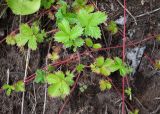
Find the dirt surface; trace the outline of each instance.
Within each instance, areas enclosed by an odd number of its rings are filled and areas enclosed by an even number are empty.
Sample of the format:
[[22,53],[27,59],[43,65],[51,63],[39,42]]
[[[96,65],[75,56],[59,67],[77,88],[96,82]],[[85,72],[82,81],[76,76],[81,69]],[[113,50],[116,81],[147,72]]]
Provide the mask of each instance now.
[[[117,72],[111,75],[114,86],[111,90],[107,91],[101,92],[99,88],[99,81],[102,77],[92,73],[87,69],[86,69],[81,75],[75,90],[71,95],[64,100],[60,99],[51,98],[47,96],[46,109],[46,114],[57,114],[62,107],[67,98],[69,100],[63,110],[63,114],[121,114],[121,78]],[[129,76],[128,79],[130,84],[133,89],[132,101],[131,102],[127,96],[126,98],[126,111],[128,114],[129,110],[139,109],[140,110],[139,114],[160,114],[160,72],[155,70],[153,66],[145,55],[141,58],[141,62],[139,66],[136,70],[136,73],[133,77]],[[138,41],[142,40],[147,37],[160,33],[160,10],[155,12],[146,14],[147,15],[141,16],[141,15],[154,10],[160,7],[160,0],[144,0],[144,4],[142,6],[141,0],[127,0],[127,8],[136,19],[137,21],[137,26],[132,18],[128,13],[127,24],[127,37],[128,41]],[[23,79],[24,73],[27,49],[19,49],[13,46],[7,46],[6,43],[0,43],[0,86],[7,82],[7,70],[10,70],[9,84],[12,84],[18,81]],[[41,85],[31,82],[26,87],[24,109],[25,114],[42,114],[43,110],[45,86]],[[0,114],[20,114],[22,93],[14,93],[8,97],[4,92],[0,94]],[[106,11],[108,14],[108,20],[115,20],[122,16],[123,16],[123,9],[117,1],[118,0],[98,0],[96,6],[102,11]],[[29,64],[28,75],[30,75],[36,71],[36,69],[45,66],[45,58],[47,54],[48,45],[47,43],[41,45],[40,49],[31,53],[30,63]],[[16,28],[18,24],[17,17],[10,14],[10,10],[8,9],[6,14],[0,18],[0,40],[2,40],[8,33]],[[152,40],[135,46],[146,46],[145,52],[143,52],[153,60],[159,59],[160,55],[160,50],[159,52],[160,44]],[[104,33],[103,38],[100,42],[105,46],[112,46],[122,44],[122,36],[119,34],[112,36],[109,32],[108,33],[103,25],[102,29]],[[112,50],[92,53],[93,58],[99,55],[111,56],[117,56],[121,54],[121,49],[114,49]],[[85,84],[88,88],[82,93],[79,89],[79,84]],[[86,58],[81,58],[81,62],[85,64],[91,62],[90,58],[84,57]],[[65,50],[60,56],[68,56]],[[119,25],[120,31],[123,31],[123,26]],[[124,1],[120,0],[121,4]],[[0,5],[0,9],[4,9],[1,7]]]

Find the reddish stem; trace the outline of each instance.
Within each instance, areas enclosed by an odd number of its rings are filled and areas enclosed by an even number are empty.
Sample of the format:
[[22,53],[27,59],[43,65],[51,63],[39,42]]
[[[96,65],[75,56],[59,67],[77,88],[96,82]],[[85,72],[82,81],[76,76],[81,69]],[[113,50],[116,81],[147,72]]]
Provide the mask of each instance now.
[[[125,56],[126,42],[126,0],[124,0],[124,20],[123,33],[123,44],[122,57],[124,63],[125,61]],[[125,114],[125,92],[124,94],[125,86],[125,77],[123,77],[122,80],[122,114]]]

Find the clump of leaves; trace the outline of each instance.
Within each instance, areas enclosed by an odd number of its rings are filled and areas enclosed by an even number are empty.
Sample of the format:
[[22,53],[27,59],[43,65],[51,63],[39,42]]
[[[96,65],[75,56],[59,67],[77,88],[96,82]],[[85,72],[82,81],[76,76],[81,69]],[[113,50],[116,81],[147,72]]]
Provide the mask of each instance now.
[[119,71],[121,76],[125,76],[132,71],[130,67],[129,67],[125,64],[124,64],[120,58],[116,57],[115,56],[114,60],[109,58],[105,59],[103,59],[105,58],[101,56],[101,57],[96,58],[95,62],[94,63],[90,65],[92,71],[98,74],[101,74],[105,76],[109,76],[112,72]]
[[24,92],[25,90],[25,85],[23,81],[19,81],[13,85],[5,84],[1,87],[6,91],[7,96],[11,96],[9,95],[13,92],[12,91],[20,92]]
[[38,24],[34,23],[31,28],[28,24],[21,24],[20,27],[20,33],[16,35],[13,37],[14,36],[10,37],[9,35],[9,39],[8,37],[6,42],[9,44],[15,44],[16,42],[17,46],[21,47],[26,45],[28,42],[28,47],[33,50],[36,50],[37,48],[37,43],[39,43],[43,42],[44,37],[46,37],[46,34],[43,29],[41,32],[38,25],[37,27],[37,25]]
[[132,90],[129,86],[126,90],[125,88],[125,93],[128,95],[130,100],[132,100]]
[[80,92],[84,93],[83,92],[87,89],[87,85],[85,84],[80,83],[79,86],[81,87],[79,88]]
[[99,25],[106,21],[107,17],[107,15],[103,12],[98,11],[93,13],[87,12],[86,10],[82,9],[77,13],[77,24],[80,24],[84,29],[84,34],[87,38],[89,36],[94,38],[97,39],[101,37],[101,32],[99,27],[97,26]]
[[6,0],[7,3],[9,7],[10,7],[14,14],[19,15],[27,15],[32,14],[38,11],[39,9],[41,4],[41,0]]
[[105,76],[109,76],[111,73],[116,71],[117,70],[119,69],[113,65],[115,65],[114,60],[113,60],[109,58],[108,57],[105,61],[104,57],[100,56],[101,57],[96,58],[95,62],[89,66],[91,66],[92,71],[98,74],[103,74]]
[[41,0],[41,6],[45,8],[45,9],[49,9],[51,6],[55,1],[56,0]]
[[112,85],[111,84],[108,80],[100,80],[99,84],[100,86],[101,91],[107,90],[111,89]]
[[111,32],[112,34],[116,34],[118,32],[118,28],[116,23],[114,22],[116,21],[110,21],[107,27],[107,30]]
[[55,39],[55,41],[62,43],[63,43],[66,48],[72,47],[73,45],[74,49],[72,50],[76,51],[77,47],[81,47],[84,43],[84,40],[81,38],[80,37],[83,33],[83,28],[81,26],[77,25],[72,27],[70,26],[68,21],[64,19],[61,23],[58,24],[58,27],[60,31],[56,33],[54,37]]
[[9,96],[10,96],[11,92],[16,89],[15,88],[13,85],[4,84],[2,88],[5,90],[6,90],[6,95]]
[[45,80],[47,73],[43,70],[38,69],[36,72],[36,76],[34,81],[37,83],[45,83]]
[[72,74],[70,71],[68,71],[64,74],[62,71],[58,71],[53,74],[48,74],[46,78],[47,83],[49,84],[48,91],[49,96],[54,97],[60,97],[64,98],[66,96],[70,94],[70,86],[72,86],[74,82],[73,78],[74,78],[73,72]]

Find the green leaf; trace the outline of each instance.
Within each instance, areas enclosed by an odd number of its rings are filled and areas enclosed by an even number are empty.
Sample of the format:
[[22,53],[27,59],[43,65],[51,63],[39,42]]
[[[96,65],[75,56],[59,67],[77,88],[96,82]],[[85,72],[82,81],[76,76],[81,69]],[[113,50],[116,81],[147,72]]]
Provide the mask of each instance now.
[[46,78],[47,83],[50,84],[58,83],[60,80],[61,79],[54,74],[48,74]]
[[73,27],[70,33],[71,37],[69,37],[73,40],[77,38],[83,34],[83,28],[81,26],[77,25]]
[[104,75],[105,76],[109,76],[111,73],[111,71],[104,66],[100,68],[100,73]]
[[45,83],[46,72],[43,70],[38,69],[36,72],[36,76],[34,81],[37,83]]
[[70,28],[69,22],[67,20],[63,19],[60,24],[59,22],[58,24],[58,28],[62,31],[67,34],[70,34],[71,29]]
[[5,84],[1,87],[5,90],[6,90],[7,97],[8,96],[10,96],[11,92],[16,89],[15,88],[15,87],[11,85]]
[[19,81],[13,86],[15,87],[15,91],[18,92],[24,92],[25,90],[25,85],[23,81]]
[[75,11],[81,10],[79,9],[84,9],[88,12],[93,12],[94,10],[94,6],[92,5],[87,5],[87,1],[89,0],[75,0],[72,5],[72,6]]
[[89,26],[91,27],[86,27],[85,30],[85,34],[84,32],[85,36],[90,36],[96,39],[101,38],[101,31],[99,27],[97,26]]
[[64,19],[63,19],[61,23],[60,23],[58,27],[59,27],[60,31],[56,33],[54,37],[55,39],[55,41],[62,43],[63,43],[66,48],[68,48],[74,46],[74,51],[75,51],[77,47],[81,47],[84,43],[84,39],[83,41],[80,37],[83,33],[83,29],[82,27],[78,25],[74,26],[71,28],[68,21]]
[[81,38],[77,38],[77,40],[75,40],[73,46],[75,47],[74,50],[75,52],[76,50],[76,48],[79,47],[83,46],[84,42],[85,41]]
[[109,22],[109,23],[107,27],[107,30],[111,32],[112,34],[116,34],[118,32],[118,28],[116,23],[113,21]]
[[37,37],[34,36],[30,37],[30,38],[28,42],[28,47],[32,49],[32,50],[36,50],[37,49],[37,45],[36,38]]
[[105,21],[107,18],[106,14],[102,12],[97,11],[99,12],[90,13],[83,9],[81,9],[77,14],[77,20],[78,18],[77,24],[80,24],[83,28],[84,26],[84,35],[86,36],[90,36],[97,39],[101,37],[101,32],[99,27],[97,26],[100,24],[104,22],[105,22]]
[[96,26],[106,21],[107,17],[107,15],[103,12],[98,11],[94,13],[91,13],[91,19],[89,23],[89,26]]
[[120,74],[122,77],[126,76],[128,72],[127,70],[128,69],[123,66],[121,66],[119,70]]
[[44,31],[39,31],[39,27],[37,25],[33,24],[34,25],[30,28],[28,24],[21,24],[20,27],[20,33],[16,35],[16,42],[17,46],[21,47],[26,45],[28,42],[28,47],[33,50],[36,50],[37,48],[37,42],[39,42],[39,43],[43,41],[43,39],[46,35]]
[[55,39],[55,41],[64,43],[68,42],[70,38],[68,34],[64,33],[63,31],[60,31],[56,33],[54,37]]
[[82,64],[78,64],[80,65],[76,66],[76,69],[79,73],[83,71],[85,66]]
[[48,84],[52,84],[48,87],[48,94],[52,97],[60,97],[64,98],[65,96],[69,95],[70,91],[70,86],[72,86],[74,82],[73,79],[74,76],[73,73],[72,73],[69,71],[66,72],[66,77],[65,74],[61,71],[57,71],[59,72],[55,72],[54,74],[49,74],[46,79]]
[[118,58],[120,57],[115,57],[114,60],[117,65],[121,66],[123,64],[122,59]]
[[55,1],[56,0],[41,0],[41,6],[45,8],[45,9],[49,9],[51,6]]
[[93,42],[90,38],[86,38],[85,41],[85,42],[88,47],[92,47],[93,46]]
[[6,38],[6,43],[9,45],[15,45],[16,43],[15,36],[11,35],[8,35]]
[[112,85],[111,84],[108,80],[100,80],[99,84],[100,86],[101,91],[107,90],[111,89]]
[[131,88],[127,87],[129,88],[125,89],[125,93],[129,96],[133,93],[132,92]]
[[61,90],[60,92],[61,83],[58,83],[54,84],[53,86],[53,84],[48,87],[48,92],[49,96],[53,97],[57,97],[61,96]]
[[99,43],[95,43],[97,44],[93,44],[93,48],[96,49],[102,48],[102,45]]
[[59,1],[58,4],[60,7],[58,9],[57,13],[55,14],[56,18],[56,23],[61,23],[61,21],[65,19],[66,20],[71,24],[75,24],[76,20],[77,22],[76,15],[75,13],[68,12],[68,9],[69,7],[66,2],[62,1]]
[[98,74],[100,73],[100,68],[96,67],[96,65],[95,64],[91,64],[90,66],[93,73],[94,72]]
[[104,63],[104,58],[105,57],[101,56],[97,58],[96,59],[96,66],[101,67]]
[[6,0],[7,3],[9,7],[10,7],[14,14],[19,15],[27,15],[32,14],[38,11],[40,7],[41,1],[42,0],[24,0],[26,1],[22,0]]

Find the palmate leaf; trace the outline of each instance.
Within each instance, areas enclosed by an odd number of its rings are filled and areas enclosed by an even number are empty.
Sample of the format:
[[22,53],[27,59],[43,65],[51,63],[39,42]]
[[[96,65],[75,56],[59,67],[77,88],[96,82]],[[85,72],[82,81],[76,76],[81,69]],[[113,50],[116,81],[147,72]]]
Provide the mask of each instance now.
[[85,36],[90,36],[96,39],[101,37],[101,36],[100,27],[99,29],[98,25],[106,21],[107,17],[107,15],[105,13],[101,12],[97,11],[99,12],[90,13],[83,9],[82,9],[77,13],[77,17],[78,21],[77,24],[80,24],[83,28],[84,26]]
[[84,42],[80,37],[83,33],[83,29],[82,27],[78,25],[74,26],[71,28],[68,21],[64,19],[63,19],[61,23],[58,24],[58,29],[59,27],[60,31],[56,33],[54,37],[55,39],[55,41],[62,43],[63,43],[66,48],[73,46],[74,46],[74,50],[76,50],[77,47],[81,47],[82,46]]
[[41,0],[6,0],[7,3],[9,7],[10,7],[14,14],[19,15],[27,15],[32,14],[39,10],[41,2]]
[[20,27],[20,33],[15,36],[17,46],[22,47],[20,46],[25,46],[28,42],[28,47],[33,50],[36,50],[37,48],[37,42],[40,43],[41,43],[46,35],[46,33],[42,30],[43,31],[39,31],[39,27],[38,26],[33,24],[33,26],[31,27],[27,24],[21,24]]
[[70,86],[73,85],[74,81],[73,80],[74,75],[68,71],[67,71],[65,75],[62,71],[59,71],[53,74],[49,74],[46,78],[47,83],[51,85],[48,87],[48,94],[52,97],[60,97],[64,98],[65,96],[69,95],[70,91]]

